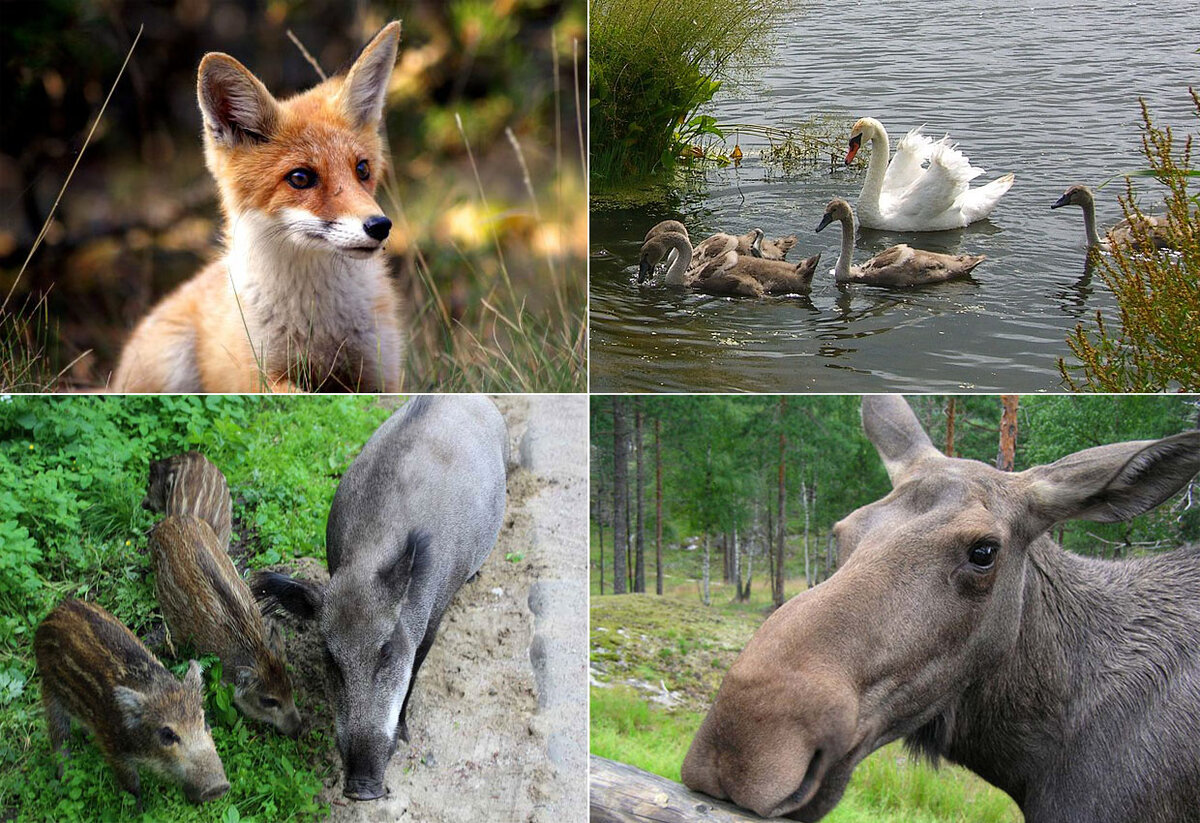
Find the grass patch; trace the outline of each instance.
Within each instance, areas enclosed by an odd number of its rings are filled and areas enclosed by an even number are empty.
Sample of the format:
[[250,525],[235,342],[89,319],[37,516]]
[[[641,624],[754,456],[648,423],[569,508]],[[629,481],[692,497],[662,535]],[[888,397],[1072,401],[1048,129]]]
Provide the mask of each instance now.
[[[0,399],[0,474],[7,480],[0,494],[0,817],[21,820],[126,819],[134,814],[133,800],[120,791],[96,747],[78,730],[63,778],[57,779],[40,704],[40,681],[34,670],[32,640],[34,627],[65,596],[96,600],[144,639],[160,621],[146,536],[156,517],[141,508],[150,460],[192,449],[203,451],[226,475],[233,499],[234,540],[255,567],[303,556],[324,557],[324,526],[338,480],[370,435],[391,412],[372,397],[17,397]],[[309,819],[321,812],[315,797],[328,773],[332,743],[316,732],[294,742],[229,710],[228,687],[216,683],[210,672],[207,693],[214,738],[232,786],[226,797],[200,807],[188,805],[177,787],[153,780],[144,769],[146,820]],[[162,660],[181,674],[186,660]],[[318,707],[301,705],[306,716]]]
[[788,3],[747,0],[731,15],[729,5],[719,0],[681,0],[666,6],[657,0],[591,0],[590,115],[592,188],[609,186],[674,168],[682,155],[689,155],[692,143],[707,137],[724,137],[712,117],[698,112],[734,73],[762,63],[770,53],[772,21],[787,10]]

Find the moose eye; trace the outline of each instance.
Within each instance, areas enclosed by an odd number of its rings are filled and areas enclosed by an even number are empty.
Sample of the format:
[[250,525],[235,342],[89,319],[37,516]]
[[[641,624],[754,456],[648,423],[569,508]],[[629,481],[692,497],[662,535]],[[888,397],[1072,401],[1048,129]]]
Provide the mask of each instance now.
[[170,746],[179,743],[181,739],[175,731],[170,726],[163,726],[158,729],[158,735],[159,741],[162,746]]
[[968,560],[970,564],[980,569],[988,569],[992,567],[995,561],[995,557],[999,550],[999,546],[995,542],[986,541],[975,544],[971,549],[969,553]]
[[370,169],[368,161],[362,160],[356,165],[356,172],[359,179],[365,182],[370,176]]
[[263,696],[259,698],[260,706],[265,709],[271,709],[276,708],[280,705],[280,701],[275,698],[267,696]]
[[285,177],[286,181],[294,188],[299,189],[305,189],[310,188],[316,184],[317,180],[317,175],[315,171],[307,168],[296,168],[289,172]]

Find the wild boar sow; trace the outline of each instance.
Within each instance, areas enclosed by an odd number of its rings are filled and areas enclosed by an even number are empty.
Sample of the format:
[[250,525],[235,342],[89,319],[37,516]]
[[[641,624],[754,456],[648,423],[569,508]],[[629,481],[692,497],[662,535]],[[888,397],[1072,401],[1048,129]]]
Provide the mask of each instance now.
[[833,527],[841,563],[833,577],[787,602],[760,627],[729,671],[684,760],[681,777],[688,786],[769,816],[818,821],[837,805],[856,765],[874,750],[898,738],[934,761],[943,757],[971,769],[1012,796],[1028,823],[1175,823],[1200,820],[1200,546],[1116,562],[1068,554],[1046,535],[1055,524],[1072,518],[1115,523],[1149,511],[1185,487],[1200,468],[1200,432],[1096,447],[1020,472],[1002,472],[980,462],[943,456],[900,397],[866,396],[862,408],[863,427],[883,460],[894,488],[888,496],[849,514]]
[[147,767],[181,785],[188,800],[195,803],[216,799],[230,788],[205,721],[200,666],[193,660],[181,684],[120,621],[98,605],[69,598],[61,603],[38,625],[34,644],[38,670],[42,679],[42,697],[52,747],[61,752],[69,736],[72,715],[93,732],[95,741],[115,773],[121,787],[137,797],[138,809],[142,808],[138,766]]
[[212,529],[222,549],[228,550],[231,534],[231,500],[226,479],[221,471],[199,452],[194,451],[150,463],[148,489],[142,505],[145,509],[166,515],[187,514],[204,520]]
[[246,716],[271,724],[282,733],[294,737],[300,732],[301,719],[294,702],[292,684],[286,668],[283,639],[277,626],[267,621],[261,614],[247,584],[239,576],[229,556],[205,521],[188,515],[167,516],[152,529],[149,542],[156,572],[156,593],[170,632],[177,642],[192,644],[197,651],[217,654],[222,662],[223,678],[234,684],[234,702]]
[[324,588],[273,573],[256,575],[253,589],[269,608],[282,607],[306,619],[317,619],[325,650],[327,688],[335,713],[338,746],[345,770],[344,796],[360,801],[384,795],[383,774],[400,737],[407,742],[406,710],[419,669],[433,643],[440,620],[458,588],[481,567],[497,539],[506,505],[507,429],[493,402],[481,396],[424,396],[409,402],[378,429],[342,478],[334,498],[327,526],[327,560],[331,578]]

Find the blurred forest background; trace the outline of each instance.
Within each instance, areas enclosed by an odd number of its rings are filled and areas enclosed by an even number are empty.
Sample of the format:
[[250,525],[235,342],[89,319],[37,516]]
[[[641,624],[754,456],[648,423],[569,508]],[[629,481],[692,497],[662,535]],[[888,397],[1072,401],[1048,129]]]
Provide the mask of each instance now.
[[[585,389],[586,201],[583,123],[579,115],[586,79],[586,10],[581,0],[408,0],[401,2],[337,2],[333,0],[46,0],[11,2],[0,3],[0,299],[0,387],[15,391],[103,388],[129,331],[155,302],[217,254],[221,228],[214,185],[203,163],[195,68],[206,51],[224,51],[244,62],[278,98],[309,88],[320,78],[287,34],[290,29],[328,75],[347,65],[384,22],[403,20],[399,57],[388,94],[385,129],[394,169],[378,198],[395,223],[389,247],[411,338],[405,389],[578,390]],[[146,28],[51,222],[46,220],[141,24]],[[44,225],[46,235],[21,277],[17,277]]]
[[[861,432],[858,396],[678,397],[594,397],[591,403],[593,594],[656,590],[657,569],[676,582],[693,581],[705,602],[726,586],[729,597],[747,601],[753,583],[770,588],[777,607],[795,586],[815,585],[837,570],[827,537],[835,522],[857,508],[885,496],[892,488],[874,448]],[[1108,396],[1096,397],[1046,396],[1015,397],[1017,426],[1013,462],[1017,471],[1090,447],[1125,440],[1158,438],[1200,425],[1200,399],[1194,396]],[[1181,540],[1200,540],[1200,483],[1194,481],[1188,494],[1128,523],[1069,522],[1055,529],[1055,535],[1069,551],[1117,558],[1177,546]],[[995,465],[1000,449],[1001,399],[996,396],[925,396],[908,399],[938,448]],[[706,555],[711,560],[711,582],[705,579]],[[661,541],[661,567],[655,556]]]

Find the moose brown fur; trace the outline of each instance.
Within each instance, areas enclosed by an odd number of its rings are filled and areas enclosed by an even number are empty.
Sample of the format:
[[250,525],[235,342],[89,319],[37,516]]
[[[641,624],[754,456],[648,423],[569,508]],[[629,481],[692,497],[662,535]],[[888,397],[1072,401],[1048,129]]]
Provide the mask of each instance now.
[[1053,525],[1068,519],[1123,521],[1161,504],[1200,471],[1200,432],[1092,448],[1022,472],[1005,473],[976,461],[948,458],[938,452],[900,397],[870,396],[863,399],[863,427],[884,461],[894,489],[887,497],[851,513],[834,527],[841,567],[829,580],[787,602],[763,624],[733,664],[686,757],[681,775],[688,786],[766,815],[818,821],[838,803],[855,766],[869,753],[898,738],[935,760],[941,756],[970,768],[1015,798],[1029,823],[1164,823],[1196,819],[1200,805],[1200,551],[1195,548],[1114,563],[1066,553],[1045,534]]

